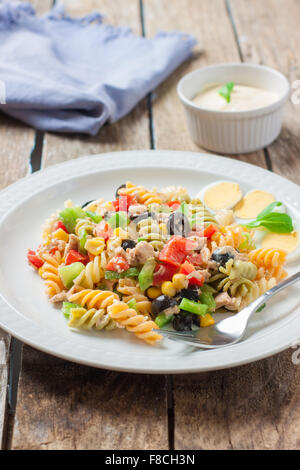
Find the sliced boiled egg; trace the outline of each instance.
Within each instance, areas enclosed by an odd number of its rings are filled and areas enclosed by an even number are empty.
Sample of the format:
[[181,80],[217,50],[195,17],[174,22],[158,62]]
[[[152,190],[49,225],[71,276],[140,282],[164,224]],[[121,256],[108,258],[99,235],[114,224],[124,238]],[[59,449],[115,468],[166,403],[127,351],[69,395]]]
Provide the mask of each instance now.
[[250,190],[245,196],[235,207],[234,212],[235,217],[242,219],[255,219],[259,213],[263,211],[270,203],[275,202],[275,199],[273,195],[267,192],[260,190]]
[[294,231],[288,234],[272,233],[268,233],[263,239],[261,243],[261,248],[275,248],[284,250],[288,253],[287,258],[287,262],[292,262],[300,258],[300,254],[299,235],[298,231]]
[[226,181],[218,181],[211,184],[202,189],[197,196],[200,198],[207,208],[213,211],[216,211],[224,209],[231,209],[235,207],[238,202],[242,199],[243,195],[239,184],[234,182]]

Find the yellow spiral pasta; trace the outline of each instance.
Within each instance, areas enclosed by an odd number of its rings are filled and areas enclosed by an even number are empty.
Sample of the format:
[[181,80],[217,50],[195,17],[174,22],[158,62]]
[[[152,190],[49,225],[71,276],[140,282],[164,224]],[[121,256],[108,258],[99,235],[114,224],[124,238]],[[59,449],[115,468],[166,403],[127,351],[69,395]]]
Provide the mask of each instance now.
[[100,237],[95,237],[87,239],[87,240],[84,246],[84,247],[87,251],[89,253],[95,256],[100,255],[104,250],[106,245],[104,239]]
[[251,238],[251,234],[246,228],[241,226],[237,224],[234,224],[229,226],[221,228],[221,231],[214,233],[211,238],[212,246],[222,247],[225,246],[231,246],[236,249],[242,252],[248,252],[254,249],[255,246]]
[[95,308],[98,309],[107,309],[108,306],[112,304],[114,300],[118,300],[119,296],[115,293],[110,291],[95,290],[89,289],[85,289],[69,296],[69,302],[76,303],[84,307],[85,305],[89,309]]
[[59,251],[56,251],[55,254],[43,253],[42,251],[39,256],[44,260],[44,264],[39,270],[40,276],[44,279],[46,288],[46,293],[50,298],[57,294],[61,292],[64,288],[62,281],[59,276],[58,269],[62,261],[61,255]]
[[85,268],[74,281],[74,284],[82,286],[88,289],[93,289],[94,286],[100,282],[100,280],[104,278],[104,270],[103,270],[100,256],[96,256],[93,260],[88,263]]
[[116,301],[108,307],[108,313],[110,317],[119,324],[125,327],[128,331],[133,333],[139,338],[145,341],[150,344],[154,344],[158,340],[162,339],[162,336],[152,330],[154,329],[158,329],[158,326],[151,320],[150,320],[145,316],[137,313],[136,310],[129,308],[125,302],[120,301]]
[[264,277],[269,278],[275,277],[278,281],[284,279],[287,275],[287,273],[282,266],[285,264],[287,254],[285,250],[279,249],[258,249],[252,251],[248,254],[250,261],[255,264],[258,268],[258,280]]
[[138,311],[143,314],[152,314],[151,302],[141,291],[137,284],[134,280],[128,278],[124,278],[119,280],[117,290],[123,295],[123,299],[127,304],[131,299],[135,299]]
[[122,188],[118,190],[119,195],[130,195],[135,196],[140,204],[150,205],[151,204],[155,203],[162,204],[162,200],[158,193],[155,191],[150,191],[141,186],[137,186],[130,182],[126,182],[126,188]]
[[100,330],[104,329],[111,330],[116,328],[115,322],[105,313],[105,309],[98,309],[93,308],[88,310],[80,307],[76,308],[70,309],[70,318],[68,324],[69,328],[75,328],[79,329],[90,330],[93,328]]

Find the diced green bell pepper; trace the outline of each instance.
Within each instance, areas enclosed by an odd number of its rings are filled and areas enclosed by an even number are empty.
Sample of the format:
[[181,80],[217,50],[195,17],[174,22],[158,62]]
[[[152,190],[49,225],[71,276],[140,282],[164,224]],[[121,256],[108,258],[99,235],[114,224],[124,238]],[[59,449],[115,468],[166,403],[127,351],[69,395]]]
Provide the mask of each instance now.
[[179,306],[180,309],[192,313],[197,314],[195,315],[205,316],[208,310],[208,305],[203,304],[196,302],[193,301],[186,298],[183,298]]
[[87,240],[87,233],[85,229],[81,229],[79,233],[79,251],[83,254],[85,255],[87,252],[85,248],[85,244]]
[[137,311],[138,312],[137,304],[136,299],[132,298],[134,299],[132,299],[127,303],[128,307]]
[[201,293],[199,297],[199,302],[208,306],[208,312],[214,312],[216,308],[216,303],[213,296],[211,292],[208,292],[202,291],[202,287],[201,289]]
[[81,308],[80,305],[73,303],[67,302],[63,302],[62,308],[62,312],[66,319],[70,317],[70,310],[74,308]]
[[167,315],[164,313],[159,313],[155,319],[155,322],[159,328],[162,328],[173,320],[174,316],[175,315]]
[[99,215],[92,211],[85,211],[86,216],[90,217],[93,222],[98,223],[104,218],[100,215]]
[[159,313],[161,314],[158,314],[155,320],[155,323],[159,326],[157,327],[162,328],[166,325],[172,321],[174,316],[172,315],[168,315],[168,316],[163,313]]
[[119,273],[115,271],[106,270],[105,273],[105,279],[110,280],[123,278],[130,277],[136,277],[139,275],[139,271],[138,268],[132,267],[134,268],[129,268],[129,269],[120,273]]
[[77,219],[79,218],[83,218],[85,217],[85,213],[81,207],[77,206],[74,207],[66,208],[62,210],[59,214],[59,218],[60,218],[67,229],[70,233],[73,233],[75,229]]
[[146,262],[140,272],[138,277],[140,289],[141,289],[143,293],[145,290],[153,284],[153,275],[156,264],[156,260],[153,258],[149,258]]
[[85,269],[85,267],[82,263],[78,262],[76,262],[66,266],[62,266],[58,268],[58,271],[64,285],[67,289],[71,288],[73,284],[73,280]]
[[126,212],[120,211],[113,214],[108,221],[108,224],[114,229],[119,227],[123,228],[128,226],[129,220]]

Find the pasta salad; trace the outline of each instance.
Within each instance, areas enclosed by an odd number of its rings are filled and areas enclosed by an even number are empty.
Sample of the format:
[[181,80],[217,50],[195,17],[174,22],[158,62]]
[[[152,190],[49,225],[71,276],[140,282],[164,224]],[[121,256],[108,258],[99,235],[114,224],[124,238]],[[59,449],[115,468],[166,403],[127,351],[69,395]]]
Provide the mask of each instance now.
[[[43,226],[42,241],[36,251],[28,250],[27,258],[30,265],[34,267],[44,282],[51,303],[62,302],[62,311],[70,328],[88,330],[109,330],[123,328],[152,345],[162,338],[158,331],[167,325],[179,331],[208,327],[214,323],[214,312],[237,312],[288,275],[284,269],[287,253],[283,248],[264,248],[256,246],[257,232],[264,230],[269,233],[271,229],[256,222],[262,219],[262,212],[250,223],[242,223],[235,218],[233,208],[210,210],[200,197],[192,199],[185,188],[176,186],[150,190],[128,182],[119,186],[113,201],[94,200],[78,206],[67,200],[64,208],[51,216]],[[274,214],[279,203],[272,202],[262,211],[266,214]],[[290,218],[287,214],[281,214],[289,228],[279,230],[289,232],[293,230]]]

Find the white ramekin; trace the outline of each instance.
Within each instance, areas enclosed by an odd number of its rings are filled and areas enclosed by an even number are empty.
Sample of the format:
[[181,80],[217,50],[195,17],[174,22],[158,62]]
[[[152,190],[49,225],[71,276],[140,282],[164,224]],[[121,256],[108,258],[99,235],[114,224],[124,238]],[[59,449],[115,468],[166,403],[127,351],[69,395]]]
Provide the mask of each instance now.
[[[282,126],[284,105],[288,99],[290,87],[288,81],[280,72],[264,66],[250,64],[231,63],[211,66],[199,69],[188,74],[181,79],[177,87],[178,95],[184,106],[187,119],[188,129],[193,140],[196,144],[213,152],[230,154],[247,153],[266,147],[278,137]],[[257,109],[245,111],[233,112],[215,111],[200,107],[191,101],[208,84],[225,83],[232,81],[239,84],[258,87],[269,90],[278,94],[278,100],[270,105]]]

